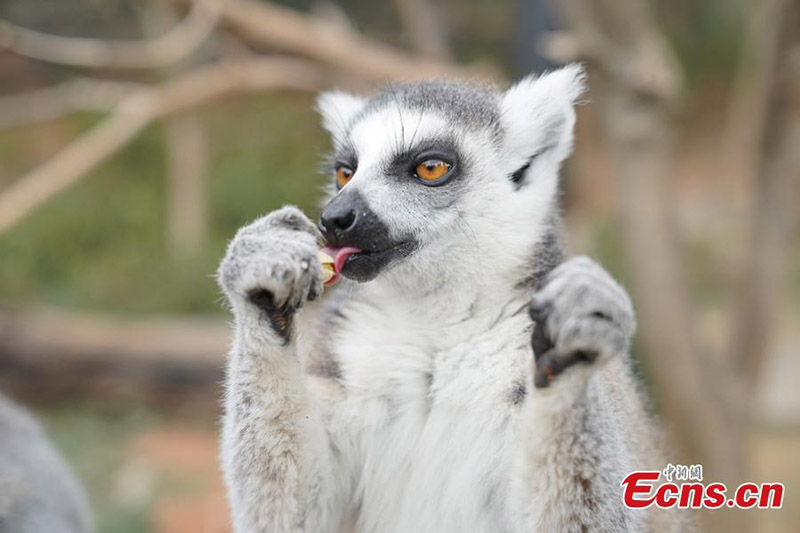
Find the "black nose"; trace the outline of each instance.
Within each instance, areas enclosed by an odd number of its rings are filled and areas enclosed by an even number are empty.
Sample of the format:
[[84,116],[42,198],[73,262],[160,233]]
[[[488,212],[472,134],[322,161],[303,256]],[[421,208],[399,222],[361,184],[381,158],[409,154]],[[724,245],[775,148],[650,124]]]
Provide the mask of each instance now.
[[334,244],[343,239],[347,238],[348,234],[352,232],[356,225],[358,217],[356,207],[353,203],[340,196],[336,198],[332,201],[324,208],[320,218],[320,228],[328,242]]

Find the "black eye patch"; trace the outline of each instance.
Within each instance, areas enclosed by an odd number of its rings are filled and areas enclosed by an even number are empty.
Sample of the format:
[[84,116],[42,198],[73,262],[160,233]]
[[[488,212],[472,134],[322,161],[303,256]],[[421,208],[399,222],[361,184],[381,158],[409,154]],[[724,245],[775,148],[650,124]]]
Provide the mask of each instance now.
[[350,147],[345,147],[336,153],[330,161],[331,165],[334,169],[340,166],[345,166],[354,170],[358,168],[358,159],[355,150]]
[[441,139],[432,139],[420,142],[416,146],[406,150],[401,151],[392,156],[386,165],[385,169],[387,174],[403,179],[413,176],[415,167],[420,164],[429,159],[439,159],[451,165],[453,173],[458,171],[460,158],[458,152],[452,139],[446,138]]

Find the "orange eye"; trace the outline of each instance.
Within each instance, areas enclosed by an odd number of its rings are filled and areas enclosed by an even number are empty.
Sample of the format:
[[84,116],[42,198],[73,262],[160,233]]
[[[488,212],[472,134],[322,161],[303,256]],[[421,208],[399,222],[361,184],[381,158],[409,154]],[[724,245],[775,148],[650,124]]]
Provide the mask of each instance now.
[[439,159],[429,159],[418,165],[415,169],[416,176],[425,181],[435,181],[445,176],[452,166],[451,164]]
[[353,170],[345,166],[340,166],[336,168],[336,177],[337,183],[340,188],[345,186],[350,180],[354,174]]

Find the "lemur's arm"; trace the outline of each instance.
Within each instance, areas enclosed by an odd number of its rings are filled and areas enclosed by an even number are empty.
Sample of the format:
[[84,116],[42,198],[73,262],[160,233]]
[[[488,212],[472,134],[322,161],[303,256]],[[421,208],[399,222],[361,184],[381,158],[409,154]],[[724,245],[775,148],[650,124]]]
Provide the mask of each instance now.
[[342,490],[334,490],[335,466],[322,422],[311,407],[296,351],[295,314],[307,300],[316,298],[322,293],[321,270],[316,255],[318,234],[314,225],[297,208],[285,207],[266,216],[239,231],[219,269],[218,279],[235,315],[235,337],[228,364],[222,444],[222,460],[236,531],[244,533],[283,531],[325,531],[339,523],[334,499]]
[[643,513],[633,513],[623,506],[620,482],[637,464],[638,443],[632,437],[639,428],[627,427],[637,416],[623,416],[626,410],[640,412],[641,406],[628,367],[628,350],[634,327],[634,315],[628,295],[598,264],[586,258],[575,258],[556,268],[533,298],[530,312],[536,324],[532,341],[535,359],[532,380],[534,386],[526,407],[526,427],[523,439],[522,474],[520,501],[529,526],[538,531],[637,531],[643,528]]

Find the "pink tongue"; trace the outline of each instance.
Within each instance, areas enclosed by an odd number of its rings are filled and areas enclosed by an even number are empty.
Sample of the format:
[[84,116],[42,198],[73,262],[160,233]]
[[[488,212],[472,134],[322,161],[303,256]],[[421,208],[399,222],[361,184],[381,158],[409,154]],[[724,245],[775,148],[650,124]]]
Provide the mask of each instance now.
[[334,259],[335,275],[334,280],[338,278],[341,272],[345,262],[349,256],[361,252],[362,250],[358,248],[347,246],[341,247],[327,246],[322,249],[322,251]]

